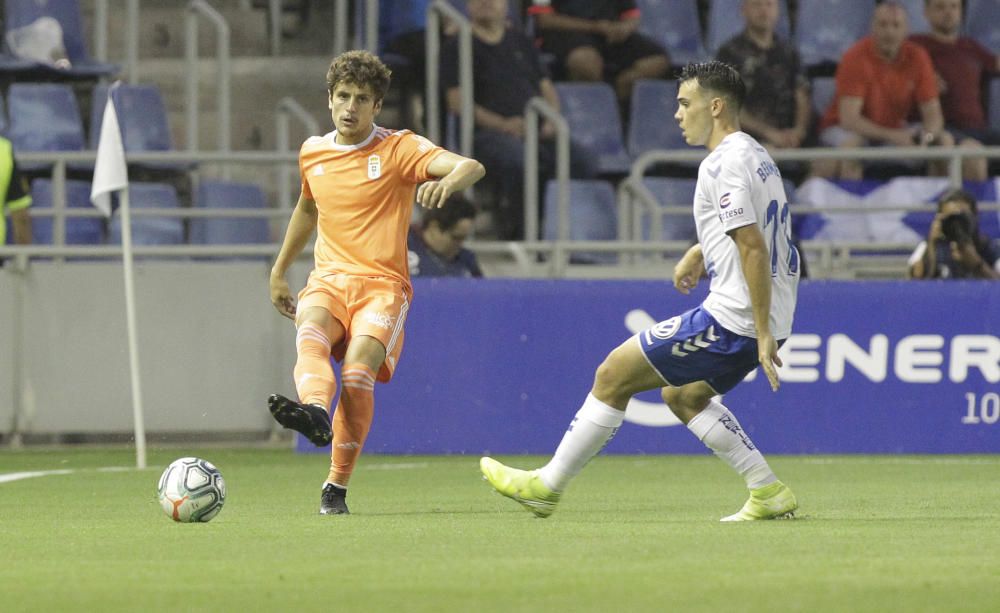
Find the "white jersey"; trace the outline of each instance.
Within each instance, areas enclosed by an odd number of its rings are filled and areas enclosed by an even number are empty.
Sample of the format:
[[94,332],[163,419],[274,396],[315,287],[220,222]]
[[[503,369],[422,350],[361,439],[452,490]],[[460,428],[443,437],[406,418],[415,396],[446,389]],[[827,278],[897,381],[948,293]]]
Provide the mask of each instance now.
[[771,332],[776,339],[786,339],[791,332],[799,278],[799,255],[791,244],[790,234],[791,214],[779,170],[768,153],[755,139],[743,132],[735,132],[725,137],[718,146],[700,165],[694,201],[694,213],[698,236],[710,282],[710,293],[702,305],[720,324],[735,333],[756,338],[756,333],[748,288],[742,269],[738,248],[727,232],[751,224],[756,224],[764,236],[770,256],[770,268],[772,281],[770,323]]

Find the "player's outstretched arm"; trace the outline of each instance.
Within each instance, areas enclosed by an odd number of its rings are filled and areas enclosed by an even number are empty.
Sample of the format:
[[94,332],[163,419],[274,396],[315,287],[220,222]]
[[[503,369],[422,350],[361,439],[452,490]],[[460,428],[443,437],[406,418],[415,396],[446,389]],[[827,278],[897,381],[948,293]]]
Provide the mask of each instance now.
[[773,390],[778,391],[780,384],[775,367],[783,365],[777,354],[777,344],[770,330],[771,282],[769,254],[764,237],[756,224],[751,224],[732,230],[729,234],[736,244],[740,255],[742,269],[748,288],[757,337],[760,364],[763,368]]
[[689,249],[674,268],[673,278],[673,282],[677,290],[685,295],[689,294],[692,289],[697,286],[699,280],[705,273],[704,258],[700,244],[695,244]]
[[300,195],[299,199],[290,219],[283,242],[271,271],[269,282],[271,302],[282,315],[291,319],[295,318],[296,309],[294,300],[285,277],[287,270],[302,251],[316,227],[318,216],[315,201]]
[[420,185],[417,192],[417,203],[426,208],[437,208],[442,206],[450,195],[464,190],[472,185],[485,176],[485,168],[481,163],[474,159],[464,157],[445,150],[432,160],[428,168],[428,173],[440,179],[426,182]]

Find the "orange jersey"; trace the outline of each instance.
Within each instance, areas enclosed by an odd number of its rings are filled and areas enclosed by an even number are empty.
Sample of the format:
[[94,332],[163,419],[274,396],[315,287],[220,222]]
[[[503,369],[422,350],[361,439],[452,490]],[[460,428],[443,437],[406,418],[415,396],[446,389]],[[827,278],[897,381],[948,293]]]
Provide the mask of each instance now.
[[357,145],[340,145],[335,142],[336,131],[309,138],[300,149],[299,163],[303,197],[316,201],[318,216],[318,234],[314,251],[316,271],[397,279],[410,291],[407,257],[407,234],[417,185],[433,178],[427,173],[431,161],[445,150],[408,130],[395,131],[375,126],[370,137]]

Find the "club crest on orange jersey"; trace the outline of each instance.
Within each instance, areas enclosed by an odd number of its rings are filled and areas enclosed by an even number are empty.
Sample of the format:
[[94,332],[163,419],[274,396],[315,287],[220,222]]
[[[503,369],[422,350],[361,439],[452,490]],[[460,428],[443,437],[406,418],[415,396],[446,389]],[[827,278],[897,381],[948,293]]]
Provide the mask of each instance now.
[[378,179],[381,175],[381,161],[380,156],[376,154],[373,154],[368,157],[367,168],[368,172],[367,173],[369,179]]

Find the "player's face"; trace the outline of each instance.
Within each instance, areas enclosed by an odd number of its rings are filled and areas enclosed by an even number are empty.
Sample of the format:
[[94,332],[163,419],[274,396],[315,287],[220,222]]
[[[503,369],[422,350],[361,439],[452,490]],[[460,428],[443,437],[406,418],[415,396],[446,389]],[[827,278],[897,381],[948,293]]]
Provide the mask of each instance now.
[[948,35],[954,35],[958,33],[961,24],[962,14],[962,9],[961,0],[930,0],[925,6],[924,13],[927,21],[933,31]]
[[696,79],[691,79],[680,83],[677,96],[678,108],[674,116],[680,127],[686,142],[693,146],[701,146],[707,144],[713,128],[712,101],[707,92],[700,87]]
[[747,26],[753,30],[766,31],[773,31],[778,21],[779,11],[777,0],[744,0],[742,11]]
[[338,133],[338,144],[356,144],[364,140],[371,132],[375,117],[381,109],[382,103],[369,88],[346,82],[338,82],[334,87],[330,96],[329,105],[334,123]]
[[872,35],[879,50],[884,55],[891,58],[895,56],[908,34],[908,24],[905,10],[898,6],[888,5],[879,5],[874,14],[872,25]]

